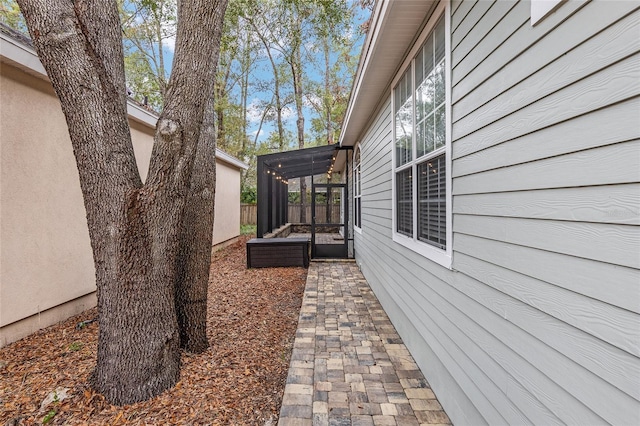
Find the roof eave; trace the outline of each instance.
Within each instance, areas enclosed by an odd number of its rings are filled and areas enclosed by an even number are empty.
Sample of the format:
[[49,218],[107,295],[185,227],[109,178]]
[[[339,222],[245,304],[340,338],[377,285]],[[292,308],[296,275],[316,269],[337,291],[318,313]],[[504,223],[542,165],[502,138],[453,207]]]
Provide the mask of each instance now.
[[218,148],[216,148],[215,155],[217,161],[221,161],[235,167],[239,169],[246,170],[249,168],[249,165],[240,160],[233,156]]
[[417,35],[424,24],[425,18],[438,0],[378,0],[376,4],[372,18],[372,23],[364,45],[341,132],[339,142],[341,146],[354,146],[362,136],[373,115],[377,110],[383,97],[389,93],[391,81],[398,72],[408,51],[411,47]]
[[[31,46],[27,45],[8,34],[0,31],[0,62],[7,63],[35,77],[45,81],[50,82],[47,73],[36,52]],[[153,129],[157,124],[158,116],[152,112],[145,109],[129,98],[127,101],[127,112],[130,118],[139,123]]]
[[[0,62],[4,62],[16,67],[27,73],[45,81],[50,82],[49,78],[34,49],[4,32],[0,32]],[[154,130],[158,119],[158,115],[144,108],[134,101],[129,99],[127,101],[127,111],[129,118]],[[239,169],[247,170],[250,166],[220,149],[216,148],[216,159]]]

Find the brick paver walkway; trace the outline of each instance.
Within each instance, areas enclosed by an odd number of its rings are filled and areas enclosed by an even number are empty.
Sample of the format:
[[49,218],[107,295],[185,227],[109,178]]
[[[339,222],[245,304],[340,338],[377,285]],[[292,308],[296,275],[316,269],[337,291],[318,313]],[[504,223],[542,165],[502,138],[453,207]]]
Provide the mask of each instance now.
[[449,419],[364,278],[354,262],[312,262],[309,271],[278,425],[393,425],[450,424]]

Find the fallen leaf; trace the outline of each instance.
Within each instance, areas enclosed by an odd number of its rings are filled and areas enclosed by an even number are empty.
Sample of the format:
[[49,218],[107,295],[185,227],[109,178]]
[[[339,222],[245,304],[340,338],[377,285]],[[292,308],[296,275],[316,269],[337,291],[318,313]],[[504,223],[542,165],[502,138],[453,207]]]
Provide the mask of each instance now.
[[[212,254],[208,300],[207,332],[211,348],[199,355],[183,353],[180,381],[174,388],[151,400],[120,407],[110,406],[104,398],[89,387],[88,380],[96,362],[98,322],[89,323],[80,329],[75,328],[78,323],[96,318],[97,310],[93,309],[6,346],[0,349],[0,360],[7,363],[0,371],[0,400],[3,404],[0,414],[0,425],[20,416],[22,425],[40,424],[42,417],[38,412],[42,396],[49,389],[68,388],[70,397],[59,405],[53,423],[69,425],[104,424],[196,424],[203,425],[256,424],[263,425],[270,420],[276,425],[287,374],[306,278],[305,268],[280,268],[246,269],[245,237],[237,243]],[[69,345],[82,341],[82,350],[69,351]]]

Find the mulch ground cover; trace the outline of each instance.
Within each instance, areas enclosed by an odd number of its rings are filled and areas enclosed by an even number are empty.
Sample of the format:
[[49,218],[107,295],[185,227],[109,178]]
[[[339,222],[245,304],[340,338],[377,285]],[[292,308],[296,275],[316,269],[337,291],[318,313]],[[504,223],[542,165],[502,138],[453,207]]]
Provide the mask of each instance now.
[[[211,348],[200,355],[182,353],[181,379],[175,387],[148,401],[125,406],[114,406],[107,403],[101,395],[94,392],[87,382],[96,360],[98,322],[94,322],[78,329],[78,324],[96,318],[96,309],[90,310],[0,349],[0,425],[68,424],[117,425],[130,424],[171,425],[175,424],[204,425],[216,424],[255,425],[276,424],[286,378],[306,277],[306,268],[286,268],[246,269],[245,238],[237,243],[213,254],[208,301],[208,333]],[[58,399],[43,405],[49,395],[56,395]]]

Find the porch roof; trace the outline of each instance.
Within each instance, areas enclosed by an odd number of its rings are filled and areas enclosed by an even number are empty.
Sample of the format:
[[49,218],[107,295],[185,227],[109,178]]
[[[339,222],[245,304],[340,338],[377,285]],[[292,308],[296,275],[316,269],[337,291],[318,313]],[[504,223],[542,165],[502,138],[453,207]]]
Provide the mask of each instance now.
[[258,156],[258,162],[267,171],[283,178],[287,179],[328,173],[334,160],[338,148],[338,144],[328,145],[263,155]]

